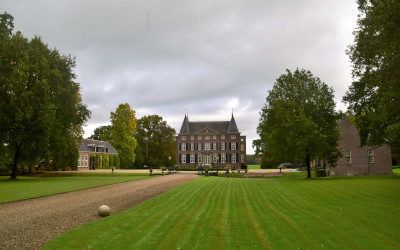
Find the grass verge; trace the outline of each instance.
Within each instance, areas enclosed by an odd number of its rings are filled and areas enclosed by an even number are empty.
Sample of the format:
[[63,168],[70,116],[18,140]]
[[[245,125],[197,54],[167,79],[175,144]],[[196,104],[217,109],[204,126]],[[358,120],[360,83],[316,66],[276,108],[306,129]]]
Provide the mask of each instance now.
[[9,177],[4,176],[0,176],[0,203],[3,203],[45,196],[73,191],[111,184],[148,178],[148,175],[142,174],[103,174],[105,173],[97,174],[70,172],[55,172],[49,172],[42,175],[33,177],[21,176],[15,181],[9,180]]
[[393,177],[367,177],[329,178],[309,180],[283,177],[275,178],[231,178],[203,177],[193,182],[181,186],[120,213],[91,223],[65,233],[48,243],[45,249],[82,249],[86,248],[101,249],[248,249],[252,248],[303,249],[400,249],[400,243],[397,235],[400,230],[400,223],[395,223],[400,216],[398,207],[400,182],[398,175]]
[[260,165],[248,165],[248,169],[261,169]]

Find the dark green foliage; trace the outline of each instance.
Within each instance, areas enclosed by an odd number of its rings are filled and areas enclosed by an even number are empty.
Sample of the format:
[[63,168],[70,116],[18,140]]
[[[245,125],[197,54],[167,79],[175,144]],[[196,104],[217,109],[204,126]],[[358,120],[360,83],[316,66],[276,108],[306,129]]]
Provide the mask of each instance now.
[[109,158],[109,167],[111,168],[115,167],[114,162],[115,156],[114,155],[110,155]]
[[111,137],[111,125],[106,125],[108,126],[101,126],[95,129],[94,132],[94,134],[89,138],[92,139],[106,141],[111,142],[112,138]]
[[102,167],[102,158],[101,154],[96,154],[96,158],[95,156],[96,162],[96,169],[101,169]]
[[109,156],[105,154],[103,154],[102,157],[102,168],[108,169],[109,167]]
[[114,166],[115,168],[119,168],[120,166],[120,160],[119,155],[116,155],[114,158]]
[[17,167],[23,164],[33,165],[47,162],[53,169],[60,169],[77,166],[78,148],[82,133],[81,126],[88,118],[90,113],[82,103],[78,83],[74,82],[75,76],[73,70],[75,63],[73,58],[61,54],[55,49],[50,49],[38,36],[28,40],[19,32],[13,34],[13,17],[6,13],[0,15],[0,141],[6,148],[0,152],[2,158],[7,157],[12,167],[11,177],[15,180]]
[[339,116],[335,111],[335,104],[333,98],[333,90],[330,88],[317,77],[313,76],[310,71],[298,70],[292,72],[287,70],[286,74],[281,75],[276,81],[272,89],[268,93],[265,106],[262,108],[260,122],[257,129],[260,139],[254,143],[257,154],[262,155],[262,164],[276,167],[281,162],[302,163],[306,165],[310,174],[310,161],[313,159],[324,159],[333,166],[339,155],[338,146],[338,140],[339,134],[337,125]]
[[159,115],[148,115],[139,119],[137,123],[138,125],[136,133],[136,138],[138,142],[138,145],[136,153],[137,157],[135,165],[136,167],[140,168],[146,165],[156,168],[163,166],[173,165],[175,162],[175,130],[169,126]]
[[355,121],[360,131],[360,137],[363,145],[377,145],[385,143],[390,145],[394,153],[400,152],[400,75],[400,1],[396,0],[377,1],[365,0],[358,0],[358,6],[360,13],[358,20],[358,26],[354,32],[355,36],[354,44],[350,46],[348,53],[353,64],[353,82],[344,99],[349,105],[349,109],[353,111],[356,117]]

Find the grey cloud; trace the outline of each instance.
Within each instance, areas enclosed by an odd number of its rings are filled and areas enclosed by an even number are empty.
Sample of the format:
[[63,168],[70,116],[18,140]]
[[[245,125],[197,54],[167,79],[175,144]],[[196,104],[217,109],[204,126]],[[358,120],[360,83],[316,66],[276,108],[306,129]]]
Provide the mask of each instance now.
[[296,1],[248,0],[196,1],[178,0],[172,1],[150,0],[83,1],[67,0],[53,1],[49,0],[31,1],[16,0],[12,1],[0,0],[0,6],[15,17],[16,29],[29,36],[38,34],[48,43],[63,52],[76,55],[78,80],[81,84],[83,100],[93,112],[85,133],[90,134],[94,127],[109,122],[109,113],[115,109],[119,103],[127,102],[136,109],[139,116],[149,113],[161,114],[178,131],[186,108],[193,119],[230,119],[230,110],[225,103],[236,98],[240,105],[246,106],[247,110],[236,109],[238,126],[249,138],[248,145],[257,137],[256,132],[260,110],[265,101],[265,96],[277,77],[287,69],[307,68],[335,89],[339,107],[344,108],[340,101],[351,80],[351,70],[348,58],[345,54],[346,46],[352,42],[357,12],[355,1],[341,0],[320,1],[316,0]]

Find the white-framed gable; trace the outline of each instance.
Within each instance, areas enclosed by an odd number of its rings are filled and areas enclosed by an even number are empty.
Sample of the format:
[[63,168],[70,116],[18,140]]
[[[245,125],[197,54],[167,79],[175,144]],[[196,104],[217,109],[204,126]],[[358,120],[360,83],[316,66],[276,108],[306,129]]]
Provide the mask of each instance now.
[[219,134],[219,131],[217,131],[207,127],[204,128],[199,130],[193,133],[194,134]]

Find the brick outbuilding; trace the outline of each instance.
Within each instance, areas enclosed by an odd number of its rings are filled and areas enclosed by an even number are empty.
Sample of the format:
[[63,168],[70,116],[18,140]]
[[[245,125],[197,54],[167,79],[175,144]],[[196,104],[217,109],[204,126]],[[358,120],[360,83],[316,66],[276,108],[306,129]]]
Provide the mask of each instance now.
[[359,132],[355,125],[346,117],[339,122],[339,129],[340,133],[339,146],[343,156],[337,161],[336,167],[330,169],[330,175],[392,175],[391,149],[386,145],[382,145],[377,147],[364,146],[360,146]]

